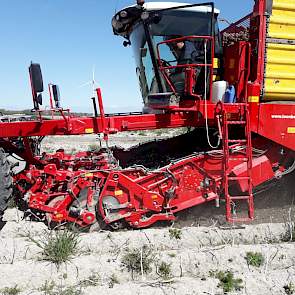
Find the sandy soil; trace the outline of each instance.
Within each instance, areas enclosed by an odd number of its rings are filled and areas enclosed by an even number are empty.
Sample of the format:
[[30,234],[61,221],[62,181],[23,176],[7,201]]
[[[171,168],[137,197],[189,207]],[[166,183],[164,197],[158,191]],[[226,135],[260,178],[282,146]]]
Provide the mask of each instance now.
[[[54,264],[42,260],[40,249],[27,238],[28,234],[38,240],[48,230],[44,224],[22,220],[22,213],[13,208],[6,212],[5,217],[8,222],[0,234],[0,288],[18,286],[21,290],[21,294],[47,294],[39,290],[47,282],[52,281],[65,287],[74,286],[75,290],[91,277],[98,276],[96,286],[83,287],[77,294],[215,294],[224,294],[222,289],[218,287],[219,281],[209,274],[218,271],[231,271],[235,278],[242,278],[242,289],[231,294],[286,294],[283,287],[288,284],[295,281],[295,243],[279,242],[288,229],[287,224],[280,223],[274,224],[248,225],[240,229],[222,229],[214,226],[200,227],[182,227],[181,232],[181,239],[171,238],[167,227],[133,231],[111,232],[97,232],[80,234],[79,252],[70,263],[61,266],[59,271]],[[148,245],[152,249],[155,260],[152,264],[153,272],[143,276],[137,274],[133,280],[129,271],[122,268],[121,260],[126,248],[137,248],[141,249],[143,245]],[[263,253],[265,261],[261,267],[248,266],[245,257],[248,251]],[[162,261],[171,264],[172,275],[168,282],[156,274],[155,265]],[[112,285],[112,277],[119,281]]]
[[[207,204],[181,212],[173,226],[181,230],[181,239],[172,238],[169,233],[169,224],[159,224],[149,229],[132,231],[83,233],[79,235],[79,251],[71,261],[58,269],[54,264],[43,260],[41,250],[29,239],[28,235],[38,240],[49,231],[43,223],[22,220],[23,213],[14,209],[9,209],[5,215],[7,223],[0,233],[0,290],[6,287],[18,287],[22,295],[37,294],[51,295],[60,294],[66,295],[89,294],[114,294],[118,295],[137,294],[182,294],[186,295],[201,294],[225,294],[213,274],[219,271],[231,271],[235,278],[242,279],[242,289],[231,294],[265,295],[270,294],[287,294],[283,287],[295,282],[295,243],[282,241],[282,237],[286,235],[294,215],[294,201],[295,197],[294,174],[274,184],[272,190],[260,192],[255,198],[256,220],[253,224],[237,228],[230,228],[225,225],[223,204],[220,208],[215,208],[213,203]],[[153,270],[147,275],[138,274],[133,279],[130,273],[122,267],[122,257],[127,249],[142,249],[144,244],[152,249],[154,260],[151,264]],[[68,152],[75,152],[89,149],[91,145],[98,144],[97,137],[92,135],[74,137],[49,137],[44,140],[42,150],[52,152],[59,148],[63,148]],[[136,133],[111,136],[110,145],[119,145],[126,148],[156,138],[164,138],[174,134],[166,133],[159,134],[149,133],[142,134]],[[265,260],[261,267],[248,266],[245,258],[246,252],[261,252]],[[162,261],[171,264],[171,277],[164,279],[157,274],[157,267]],[[46,285],[55,284],[55,294],[41,291]],[[90,280],[95,281],[92,286],[87,286]]]
[[[80,136],[50,136],[46,137],[42,143],[42,151],[53,152],[62,147],[67,152],[71,153],[75,152],[88,150],[95,146],[100,146],[100,144],[105,147],[105,142],[96,135],[84,135]],[[108,143],[110,147],[113,146],[119,146],[123,148],[128,148],[135,145],[156,139],[161,139],[170,137],[182,132],[178,130],[172,129],[170,130],[159,130],[151,132],[149,131],[142,131],[128,132],[110,135]]]

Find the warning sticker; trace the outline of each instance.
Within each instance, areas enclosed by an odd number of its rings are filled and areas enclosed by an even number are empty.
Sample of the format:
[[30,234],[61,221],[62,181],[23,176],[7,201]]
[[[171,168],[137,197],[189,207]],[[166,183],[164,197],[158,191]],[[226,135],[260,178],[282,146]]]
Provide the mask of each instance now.
[[280,114],[278,114],[271,115],[271,118],[274,119],[295,119],[295,115],[289,115],[291,114],[286,115],[282,114],[278,115]]

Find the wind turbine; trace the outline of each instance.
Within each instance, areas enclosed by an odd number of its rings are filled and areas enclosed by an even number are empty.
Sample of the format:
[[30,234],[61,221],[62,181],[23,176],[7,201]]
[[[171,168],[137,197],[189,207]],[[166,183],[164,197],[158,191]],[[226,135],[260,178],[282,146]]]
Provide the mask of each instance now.
[[94,97],[95,97],[95,93],[96,87],[98,84],[98,83],[95,79],[95,65],[93,65],[92,72],[92,80],[89,81],[84,83],[85,84],[80,85],[79,88],[86,87],[84,86],[92,85],[92,89],[91,98]]
[[79,88],[86,87],[84,86],[92,85],[92,87],[91,100],[93,101],[94,113],[95,117],[98,117],[97,106],[95,101],[96,99],[96,89],[98,85],[98,83],[95,79],[95,65],[93,65],[92,72],[92,80],[89,81],[79,86]]

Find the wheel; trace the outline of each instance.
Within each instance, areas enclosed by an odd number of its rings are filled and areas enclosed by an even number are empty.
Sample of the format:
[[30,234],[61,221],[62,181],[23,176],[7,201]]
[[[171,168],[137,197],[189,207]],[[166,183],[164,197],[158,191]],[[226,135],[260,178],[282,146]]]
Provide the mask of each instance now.
[[[71,205],[71,208],[76,208],[77,212],[78,211],[85,209],[88,209],[87,203],[88,193],[88,188],[83,188],[85,189],[82,189],[76,199],[75,199]],[[70,228],[78,232],[88,232],[95,231],[95,228],[92,226],[95,224],[84,225],[86,226],[80,226],[79,224],[75,223],[71,224],[70,223]]]
[[[109,215],[107,216],[113,215],[111,214],[117,215],[119,211],[117,210],[116,212],[108,209],[108,207],[113,206],[119,205],[119,202],[115,197],[111,196],[104,196],[102,200],[100,200],[101,204],[98,203],[96,209],[96,216],[97,222],[101,230],[105,230],[116,231],[121,230],[127,228],[127,223],[122,219],[123,220],[118,220],[107,224],[104,220],[104,216]],[[100,212],[100,207],[101,207],[104,212]]]
[[[117,222],[110,224],[106,224],[96,210],[95,209],[96,218],[96,222],[88,225],[85,225],[85,227],[82,227],[77,224],[70,225],[73,226],[77,231],[84,232],[90,232],[104,230],[117,230],[121,228],[119,222]],[[78,210],[82,210],[87,208],[87,200],[88,188],[83,188],[80,192],[78,196],[71,205],[72,208],[76,208]],[[97,205],[96,208],[97,209]]]
[[0,230],[4,225],[5,224],[2,220],[4,213],[7,208],[9,199],[11,198],[12,194],[12,180],[10,164],[7,159],[7,157],[3,149],[1,147],[0,149]]

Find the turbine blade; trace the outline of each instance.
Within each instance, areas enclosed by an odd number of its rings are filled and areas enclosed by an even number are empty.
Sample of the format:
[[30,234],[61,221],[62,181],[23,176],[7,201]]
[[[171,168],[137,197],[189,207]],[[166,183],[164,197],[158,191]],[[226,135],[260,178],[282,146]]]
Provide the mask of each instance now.
[[78,88],[81,88],[92,84],[92,81],[89,81],[79,86]]
[[94,82],[95,78],[95,65],[93,65],[92,72],[92,79]]

